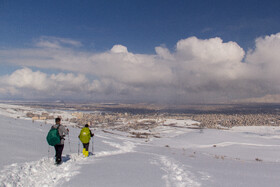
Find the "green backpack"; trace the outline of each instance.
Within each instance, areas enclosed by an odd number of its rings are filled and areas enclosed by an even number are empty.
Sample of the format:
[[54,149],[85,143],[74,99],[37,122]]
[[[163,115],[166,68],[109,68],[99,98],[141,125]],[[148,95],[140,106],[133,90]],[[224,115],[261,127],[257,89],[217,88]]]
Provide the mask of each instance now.
[[89,143],[91,136],[89,128],[85,127],[81,130],[79,137],[82,143]]
[[52,146],[59,144],[61,140],[60,137],[58,130],[59,129],[53,128],[51,128],[48,133],[47,137],[46,138],[49,145]]

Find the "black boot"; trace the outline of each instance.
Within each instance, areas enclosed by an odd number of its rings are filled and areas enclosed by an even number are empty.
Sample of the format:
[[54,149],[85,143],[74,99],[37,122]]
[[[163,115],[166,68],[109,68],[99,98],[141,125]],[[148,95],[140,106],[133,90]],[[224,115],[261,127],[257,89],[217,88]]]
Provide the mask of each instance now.
[[58,165],[62,163],[62,160],[60,158],[56,158],[56,164]]

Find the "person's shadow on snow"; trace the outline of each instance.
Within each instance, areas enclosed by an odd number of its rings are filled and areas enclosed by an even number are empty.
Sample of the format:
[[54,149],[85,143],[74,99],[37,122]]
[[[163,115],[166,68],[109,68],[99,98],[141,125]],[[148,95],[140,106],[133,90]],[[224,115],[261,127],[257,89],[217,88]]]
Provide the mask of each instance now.
[[62,162],[66,162],[70,160],[70,158],[71,160],[70,155],[65,155],[67,156],[62,156]]

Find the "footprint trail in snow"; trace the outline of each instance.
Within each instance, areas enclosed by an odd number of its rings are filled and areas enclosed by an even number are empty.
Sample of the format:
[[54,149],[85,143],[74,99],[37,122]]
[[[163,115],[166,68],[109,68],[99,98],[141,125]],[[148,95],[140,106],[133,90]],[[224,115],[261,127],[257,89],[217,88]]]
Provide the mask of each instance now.
[[62,159],[65,161],[61,165],[57,166],[54,163],[54,159],[50,158],[44,158],[38,161],[29,162],[18,164],[14,164],[7,166],[1,172],[0,181],[0,186],[5,186],[9,187],[16,186],[33,186],[37,187],[42,186],[53,186],[56,184],[61,184],[65,182],[70,180],[71,177],[79,173],[78,171],[79,167],[75,162],[79,161],[82,162],[85,160],[83,157],[74,154],[72,155],[68,155]]
[[[58,166],[54,164],[54,158],[43,158],[38,161],[27,162],[19,164],[16,163],[5,167],[0,173],[0,186],[9,187],[17,186],[18,187],[30,186],[39,187],[45,187],[52,186],[61,185],[65,182],[69,181],[72,177],[80,173],[79,170],[81,168],[81,164],[87,163],[87,164],[94,160],[93,157],[84,158],[82,155],[74,154],[63,156],[63,163]],[[105,143],[117,149],[112,151],[103,151],[95,153],[95,158],[105,157],[108,156],[127,153],[128,152],[132,152],[135,144],[127,141],[122,144],[106,141],[102,141]]]

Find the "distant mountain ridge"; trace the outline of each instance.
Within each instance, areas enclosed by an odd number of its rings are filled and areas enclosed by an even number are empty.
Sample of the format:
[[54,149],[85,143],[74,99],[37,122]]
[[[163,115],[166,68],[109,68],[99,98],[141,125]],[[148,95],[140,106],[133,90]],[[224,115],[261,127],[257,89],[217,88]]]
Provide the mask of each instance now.
[[246,98],[248,99],[235,100],[236,103],[280,103],[280,96],[279,94],[275,94],[273,95],[270,94],[266,95],[262,97]]

